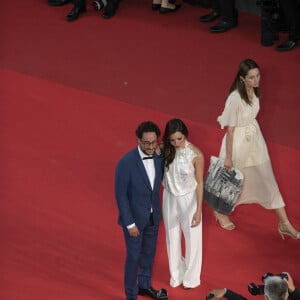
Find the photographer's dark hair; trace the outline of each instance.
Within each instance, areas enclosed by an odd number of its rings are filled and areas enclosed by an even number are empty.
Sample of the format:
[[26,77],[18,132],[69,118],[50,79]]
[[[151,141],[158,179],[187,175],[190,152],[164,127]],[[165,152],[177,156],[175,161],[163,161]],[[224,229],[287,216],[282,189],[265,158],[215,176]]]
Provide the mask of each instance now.
[[168,170],[169,166],[173,161],[175,157],[176,151],[176,149],[171,145],[170,140],[170,135],[171,135],[177,132],[181,132],[187,139],[188,135],[188,130],[186,126],[183,122],[182,120],[174,118],[167,122],[164,133],[163,139],[164,149],[165,165]]
[[[249,97],[248,97],[244,82],[239,78],[241,77],[245,78],[250,70],[255,68],[259,69],[259,67],[257,63],[251,59],[245,59],[245,60],[241,62],[238,68],[238,71],[229,91],[229,93],[230,93],[236,90],[238,91],[241,97],[247,104],[251,105],[251,103]],[[260,91],[259,87],[257,87],[253,89],[256,96],[257,97],[261,96],[260,95]]]
[[151,132],[155,132],[157,136],[158,137],[159,137],[161,133],[159,127],[154,123],[150,121],[146,121],[142,123],[141,123],[137,128],[135,132],[137,137],[137,138],[142,139],[144,133]]

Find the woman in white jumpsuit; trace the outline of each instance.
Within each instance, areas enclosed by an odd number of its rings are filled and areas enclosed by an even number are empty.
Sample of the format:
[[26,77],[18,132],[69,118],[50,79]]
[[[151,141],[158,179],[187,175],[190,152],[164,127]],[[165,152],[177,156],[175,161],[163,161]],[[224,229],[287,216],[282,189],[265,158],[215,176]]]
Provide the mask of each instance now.
[[[187,141],[188,131],[184,123],[179,119],[172,119],[167,123],[163,139],[163,145],[165,160],[165,171],[163,183],[164,188],[163,195],[163,215],[166,234],[166,238],[170,275],[170,286],[175,287],[182,285],[185,289],[194,288],[200,285],[200,277],[202,262],[202,226],[201,217],[203,186],[203,179],[204,157],[200,150]],[[182,233],[185,240],[185,256],[183,253],[181,239]]]

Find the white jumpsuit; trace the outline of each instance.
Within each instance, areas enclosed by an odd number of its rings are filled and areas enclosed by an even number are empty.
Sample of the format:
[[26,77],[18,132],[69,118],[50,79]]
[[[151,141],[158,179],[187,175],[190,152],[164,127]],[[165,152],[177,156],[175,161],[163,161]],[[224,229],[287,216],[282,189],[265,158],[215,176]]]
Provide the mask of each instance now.
[[[170,273],[170,286],[175,287],[181,285],[188,288],[193,288],[200,285],[200,275],[202,263],[202,222],[196,227],[192,228],[191,224],[193,216],[197,208],[197,203],[196,192],[197,182],[195,178],[195,170],[192,161],[197,154],[189,147],[189,143],[186,141],[185,147],[181,149],[177,149],[174,161],[169,165],[169,170],[165,170],[163,184],[164,188],[163,195],[163,215],[166,234],[166,240]],[[183,232],[185,240],[185,255],[183,256],[181,237]]]

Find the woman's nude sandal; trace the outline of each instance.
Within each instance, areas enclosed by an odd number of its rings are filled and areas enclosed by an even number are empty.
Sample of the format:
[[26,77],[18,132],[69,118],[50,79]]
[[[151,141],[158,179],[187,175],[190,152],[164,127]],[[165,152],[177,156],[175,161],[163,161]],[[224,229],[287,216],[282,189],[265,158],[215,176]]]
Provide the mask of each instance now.
[[214,213],[216,220],[223,229],[228,230],[233,230],[237,227],[235,225],[230,219],[227,215],[220,214],[214,211]]

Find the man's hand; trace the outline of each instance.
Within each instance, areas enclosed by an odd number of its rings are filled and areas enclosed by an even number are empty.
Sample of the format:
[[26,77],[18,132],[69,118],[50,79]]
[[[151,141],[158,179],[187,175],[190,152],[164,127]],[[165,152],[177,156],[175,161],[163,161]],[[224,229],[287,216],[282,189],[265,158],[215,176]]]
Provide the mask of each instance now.
[[288,277],[288,279],[284,278],[284,279],[287,283],[288,284],[288,288],[289,292],[294,292],[295,288],[295,286],[293,280],[291,276],[288,272],[282,272],[282,273],[287,275]]
[[[226,292],[226,289],[222,288],[222,289],[220,288],[216,288],[218,289],[214,289],[208,292],[206,297],[208,298],[206,299],[210,299],[214,300],[222,298]],[[211,296],[208,295],[213,295],[213,297]]]
[[139,230],[138,230],[137,226],[135,226],[129,229],[128,230],[130,236],[135,237],[139,236],[140,234]]

